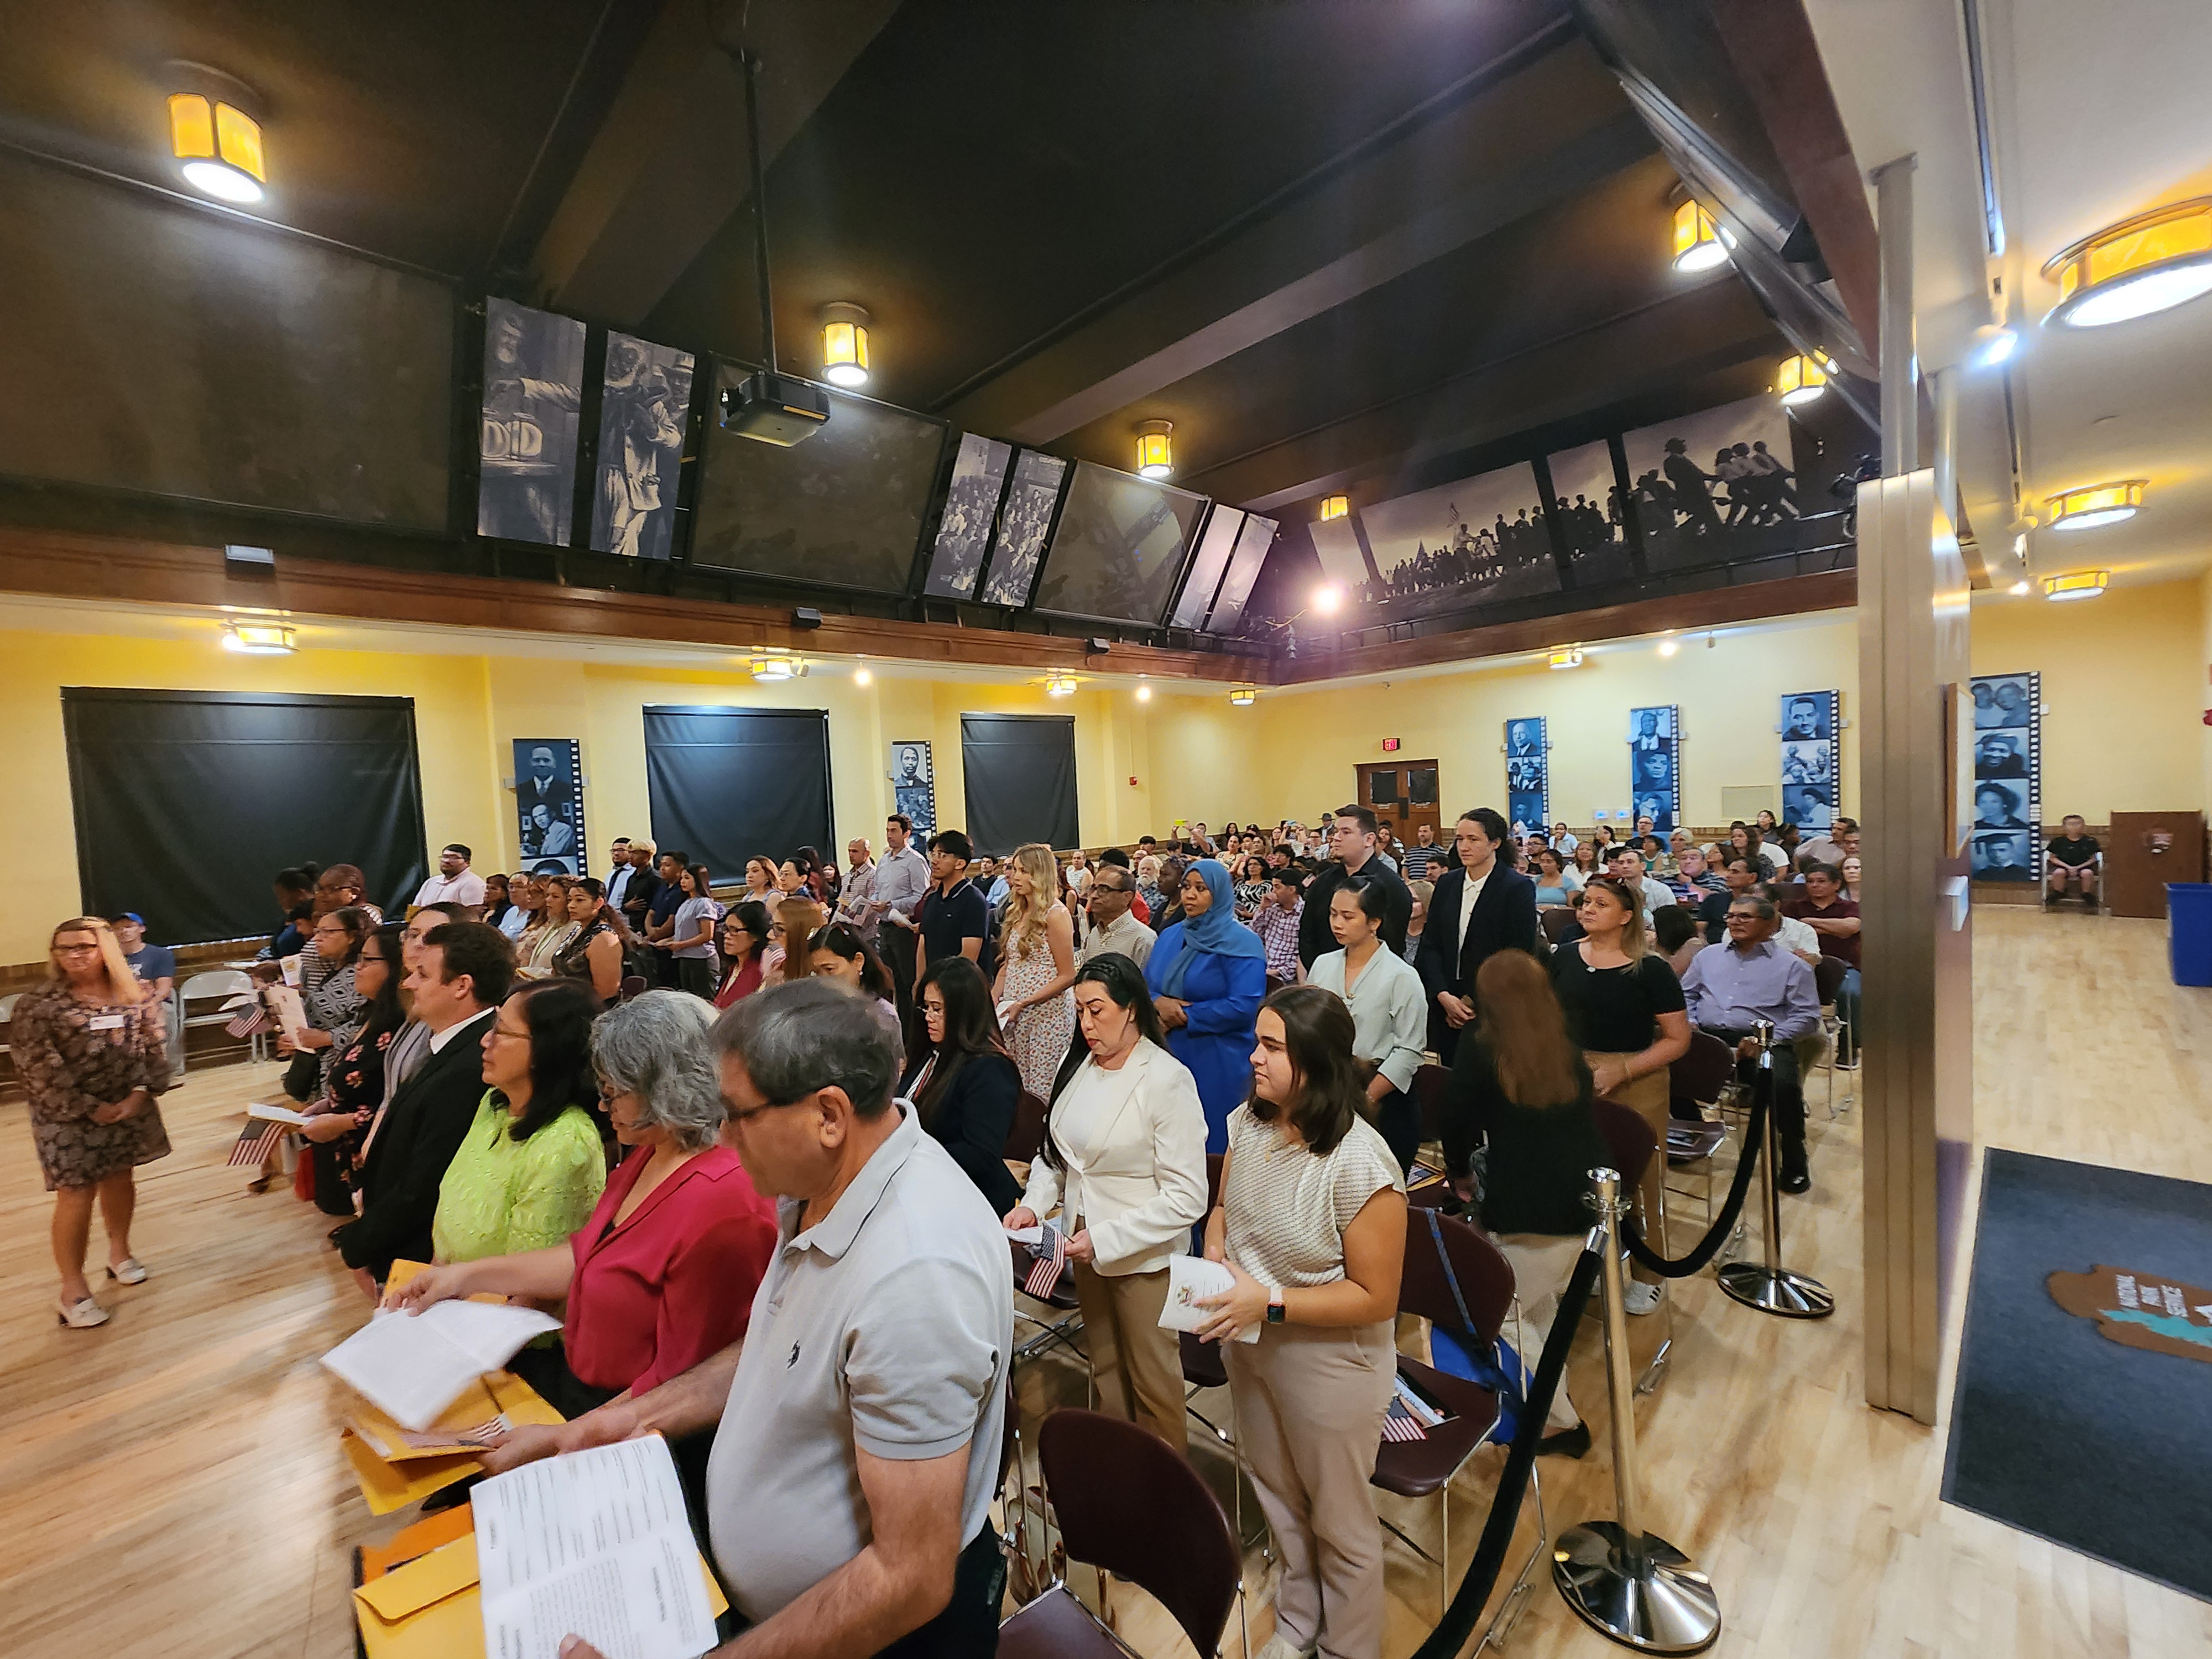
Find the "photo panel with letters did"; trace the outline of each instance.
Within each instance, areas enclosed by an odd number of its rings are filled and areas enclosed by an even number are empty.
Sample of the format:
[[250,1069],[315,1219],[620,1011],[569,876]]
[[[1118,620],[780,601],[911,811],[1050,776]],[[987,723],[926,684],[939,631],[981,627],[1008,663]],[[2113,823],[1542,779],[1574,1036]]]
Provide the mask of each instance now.
[[1505,723],[1508,819],[1517,835],[1546,830],[1549,825],[1547,725],[1545,717],[1510,718]]
[[1972,877],[1976,881],[2029,883],[2039,882],[2042,811],[2040,741],[2041,700],[2039,672],[1974,676],[1971,682],[1973,712],[1972,813],[1969,860]]
[[1839,804],[1840,772],[1839,692],[1832,690],[1786,694],[1780,702],[1781,821],[1808,830],[1832,828]]
[[586,335],[584,323],[492,297],[486,301],[477,527],[483,537],[557,546],[568,545],[575,493],[578,434]]
[[585,838],[580,747],[576,739],[515,739],[513,744],[520,859],[515,869],[531,875],[586,874],[583,851]]
[[894,811],[904,815],[912,823],[914,837],[922,843],[937,832],[937,823],[932,743],[927,740],[893,740],[890,745],[890,777],[894,791]]
[[1678,705],[1632,708],[1629,734],[1631,823],[1650,817],[1662,834],[1672,831],[1680,823],[1680,722]]

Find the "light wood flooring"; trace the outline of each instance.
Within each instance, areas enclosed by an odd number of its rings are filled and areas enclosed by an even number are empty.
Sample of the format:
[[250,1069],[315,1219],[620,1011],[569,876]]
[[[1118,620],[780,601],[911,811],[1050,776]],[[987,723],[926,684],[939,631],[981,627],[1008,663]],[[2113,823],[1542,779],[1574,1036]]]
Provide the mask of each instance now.
[[[198,1072],[164,1103],[175,1155],[143,1171],[135,1246],[155,1277],[127,1290],[97,1277],[105,1244],[94,1226],[95,1286],[116,1318],[97,1333],[64,1332],[52,1320],[47,1217],[20,1103],[0,1113],[0,1652],[16,1659],[193,1655],[336,1659],[351,1651],[347,1552],[404,1523],[369,1517],[337,1451],[337,1390],[315,1361],[363,1318],[366,1305],[322,1240],[325,1220],[284,1191],[249,1196],[244,1172],[222,1166],[245,1100],[276,1085],[274,1066]],[[1647,1524],[1692,1553],[1717,1583],[1725,1617],[1723,1656],[2212,1656],[2212,1607],[1937,1501],[1943,1434],[1863,1405],[1858,1114],[1825,1116],[1826,1074],[1810,1080],[1815,1189],[1785,1207],[1785,1259],[1838,1293],[1838,1316],[1814,1325],[1769,1320],[1728,1302],[1706,1275],[1676,1287],[1676,1360],[1659,1394],[1638,1402]],[[2212,994],[2168,985],[2161,924],[1991,907],[1976,910],[1978,1141],[2212,1182]],[[1610,1461],[1601,1439],[1586,1461],[1542,1460],[1552,1528],[1612,1514]],[[1574,1620],[1543,1578],[1508,1650],[1534,1658],[1618,1651]],[[1436,1571],[1392,1540],[1390,1659],[1409,1653],[1435,1620]],[[1486,1451],[1462,1474],[1452,1519],[1455,1570],[1474,1541],[1498,1462]],[[1122,1633],[1147,1656],[1188,1654],[1139,1592],[1115,1587]],[[1585,1325],[1570,1376],[1576,1399],[1595,1418],[1604,1406],[1595,1322]],[[1079,1371],[1046,1359],[1024,1374],[1023,1395],[1036,1405],[1082,1396]],[[1390,1518],[1434,1550],[1437,1505],[1385,1503]],[[1254,1553],[1250,1630],[1255,1647],[1269,1631],[1265,1562]],[[1194,1437],[1194,1455],[1226,1495],[1228,1466]],[[1651,1341],[1656,1318],[1634,1321],[1639,1343]]]

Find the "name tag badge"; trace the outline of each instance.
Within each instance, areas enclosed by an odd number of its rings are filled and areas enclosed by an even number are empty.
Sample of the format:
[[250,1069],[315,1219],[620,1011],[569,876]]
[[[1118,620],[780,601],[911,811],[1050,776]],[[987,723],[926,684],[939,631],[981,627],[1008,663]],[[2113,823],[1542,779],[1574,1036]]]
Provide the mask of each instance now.
[[111,1013],[94,1015],[88,1021],[88,1029],[94,1032],[119,1030],[126,1024],[125,1017],[119,1013]]

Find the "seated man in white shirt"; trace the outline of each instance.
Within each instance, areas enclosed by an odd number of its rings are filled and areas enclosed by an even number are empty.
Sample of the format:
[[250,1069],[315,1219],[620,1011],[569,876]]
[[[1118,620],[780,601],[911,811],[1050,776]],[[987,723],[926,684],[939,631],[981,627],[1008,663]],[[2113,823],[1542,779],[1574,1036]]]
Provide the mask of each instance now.
[[1815,969],[1821,958],[1819,934],[1806,922],[1796,917],[1782,914],[1780,908],[1788,899],[1779,884],[1762,882],[1753,890],[1754,893],[1777,907],[1775,942]]
[[1647,875],[1643,855],[1629,846],[1619,846],[1607,850],[1607,872],[1637,888],[1642,895],[1647,924],[1659,908],[1678,902],[1671,888]]
[[483,878],[469,868],[472,851],[464,844],[452,843],[442,848],[439,859],[439,873],[423,882],[412,901],[416,907],[447,902],[461,904],[471,912],[468,920],[477,920],[484,902],[485,884]]

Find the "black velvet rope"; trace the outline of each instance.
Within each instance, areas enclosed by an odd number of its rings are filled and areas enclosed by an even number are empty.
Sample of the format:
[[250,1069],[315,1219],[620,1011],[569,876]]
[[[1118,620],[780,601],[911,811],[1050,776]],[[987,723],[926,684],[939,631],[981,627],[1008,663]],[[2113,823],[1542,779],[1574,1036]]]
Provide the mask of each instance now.
[[[1764,1143],[1765,1127],[1771,1106],[1772,1072],[1763,1066],[1756,1073],[1752,1109],[1747,1127],[1745,1146],[1721,1213],[1699,1244],[1686,1255],[1671,1262],[1656,1254],[1643,1242],[1633,1213],[1622,1216],[1621,1232],[1626,1248],[1638,1263],[1666,1278],[1685,1278],[1700,1272],[1716,1255],[1738,1221]],[[1665,1157],[1663,1140],[1653,1154],[1656,1158]]]
[[1560,1297],[1549,1336],[1536,1368],[1481,1538],[1442,1621],[1417,1650],[1413,1659],[1454,1659],[1466,1644],[1492,1590],[1510,1547],[1524,1492],[1530,1476],[1553,1398],[1559,1386],[1578,1324],[1601,1267],[1600,1252],[1587,1248],[1582,1254]]

